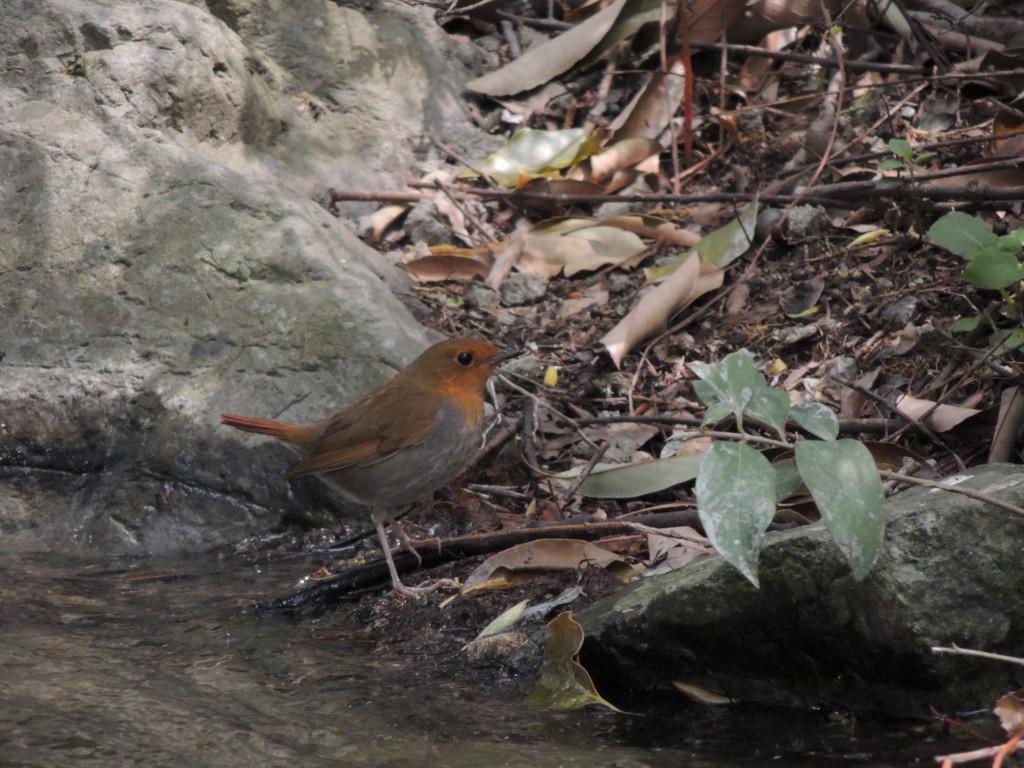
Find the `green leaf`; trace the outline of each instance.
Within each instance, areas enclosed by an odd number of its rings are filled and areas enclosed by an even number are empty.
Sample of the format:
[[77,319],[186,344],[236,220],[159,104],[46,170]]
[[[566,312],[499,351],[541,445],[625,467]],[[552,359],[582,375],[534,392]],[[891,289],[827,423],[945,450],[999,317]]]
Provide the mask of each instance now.
[[790,409],[790,404],[788,394],[781,390],[762,385],[754,389],[744,410],[746,414],[768,425],[784,438],[784,428]]
[[804,483],[797,469],[794,457],[772,462],[772,466],[776,474],[776,503],[781,502],[795,495],[804,487]]
[[1020,252],[1021,248],[1024,247],[1024,230],[1015,230],[1003,236],[1001,236],[997,239],[996,246],[1002,250],[1016,254]]
[[988,247],[978,250],[965,269],[963,275],[965,280],[981,289],[996,290],[1004,288],[1024,279],[1024,267],[1015,255],[996,247]]
[[989,343],[993,345],[990,353],[994,356],[1003,356],[1017,350],[1024,345],[1024,329],[1018,328],[1013,330],[1007,329],[999,330],[990,336]]
[[765,532],[775,515],[776,471],[763,455],[748,445],[741,443],[715,442],[702,459],[696,483],[696,493],[699,516],[708,539],[722,556],[756,586],[758,586],[757,567],[760,548]]
[[996,244],[997,238],[990,225],[980,219],[965,213],[955,211],[945,214],[928,229],[927,236],[938,245],[964,258],[971,259],[979,249]]
[[716,266],[724,267],[745,253],[753,241],[758,211],[758,201],[756,197],[740,212],[738,217],[703,237],[694,247],[703,257]]
[[702,421],[702,426],[706,426],[710,424],[714,424],[726,418],[734,413],[733,409],[728,403],[718,402],[708,408]]
[[[702,456],[672,456],[671,457],[629,464],[598,464],[579,487],[578,492],[582,495],[595,498],[635,498],[660,491],[696,478]],[[580,468],[575,469],[553,475],[552,479],[567,487],[579,476]]]
[[832,440],[837,437],[839,430],[838,419],[833,411],[820,403],[811,402],[795,405],[790,409],[789,415],[797,424],[817,437],[824,440]]
[[892,139],[887,142],[887,147],[892,153],[901,158],[906,159],[910,159],[913,154],[913,148],[908,141],[901,139]]
[[788,398],[785,393],[768,387],[765,378],[755,367],[753,356],[744,348],[727,356],[718,363],[710,364],[699,362],[690,363],[689,367],[700,380],[692,382],[696,395],[715,412],[705,416],[704,424],[723,419],[727,412],[719,404],[725,404],[740,421],[745,413],[767,423],[781,433],[789,408]]
[[980,325],[982,318],[979,316],[969,317],[961,318],[953,322],[949,327],[949,331],[953,333],[966,332],[974,331]]
[[816,503],[828,530],[849,561],[854,578],[859,581],[867,574],[882,552],[884,533],[884,496],[877,468],[869,450],[859,441],[849,439],[836,441],[800,441],[795,448],[797,467]]
[[889,158],[879,162],[878,169],[884,171],[901,170],[905,169],[905,164],[902,160],[894,158]]
[[507,186],[515,187],[523,177],[531,178],[550,174],[555,169],[563,168],[572,164],[586,142],[584,129],[546,130],[525,129],[517,132],[502,149],[488,157],[482,164],[482,170]]
[[692,256],[695,251],[716,267],[724,267],[744,254],[749,248],[753,240],[759,203],[755,197],[741,212],[739,216],[728,223],[706,235],[680,257],[662,266],[646,268],[644,272],[648,282],[661,282],[674,273]]

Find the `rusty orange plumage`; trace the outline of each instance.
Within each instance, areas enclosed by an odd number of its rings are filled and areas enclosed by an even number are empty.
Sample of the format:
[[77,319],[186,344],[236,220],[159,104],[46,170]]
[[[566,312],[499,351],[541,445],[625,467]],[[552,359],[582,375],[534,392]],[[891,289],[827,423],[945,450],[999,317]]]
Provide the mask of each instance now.
[[394,589],[401,594],[414,595],[424,590],[402,585],[391,555],[383,524],[388,521],[408,549],[416,554],[393,515],[394,507],[421,499],[445,485],[464,468],[478,446],[483,425],[485,385],[498,364],[523,353],[518,350],[503,350],[483,340],[453,338],[430,347],[390,380],[333,416],[308,424],[292,424],[222,413],[221,422],[236,429],[276,437],[303,457],[284,472],[288,478],[315,473],[352,501],[368,505],[385,553]]

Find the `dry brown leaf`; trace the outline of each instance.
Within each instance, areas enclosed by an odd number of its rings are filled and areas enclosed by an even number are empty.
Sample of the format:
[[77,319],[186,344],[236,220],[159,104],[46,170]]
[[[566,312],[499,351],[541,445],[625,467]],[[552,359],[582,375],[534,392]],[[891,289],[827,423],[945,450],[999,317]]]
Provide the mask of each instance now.
[[711,265],[707,260],[695,253],[666,279],[643,295],[635,307],[611,330],[601,340],[617,367],[621,366],[622,358],[639,343],[665,328],[672,316],[703,294],[720,287],[725,273]]
[[605,185],[600,185],[587,181],[576,179],[539,179],[533,179],[522,187],[519,191],[531,193],[559,195],[584,195],[599,197],[606,195],[608,190]]
[[594,270],[610,265],[620,265],[647,249],[645,243],[636,235],[617,227],[601,226],[593,226],[573,230],[567,234],[560,232],[530,233],[523,238],[523,249],[517,267],[524,272],[538,272],[550,278],[563,271],[566,276],[571,276],[579,272]]
[[568,298],[562,302],[559,308],[559,317],[564,318],[580,312],[592,306],[604,306],[608,304],[609,294],[607,290],[598,285],[593,287],[589,290],[581,295]]
[[515,229],[503,243],[497,247],[492,266],[485,279],[485,283],[495,291],[499,291],[502,283],[521,256],[523,248],[523,240],[531,226],[528,220],[520,219],[517,223]]
[[568,175],[569,180],[601,184],[618,172],[639,164],[651,157],[660,154],[661,146],[651,139],[634,138],[617,142],[586,159],[571,170]]
[[520,57],[500,69],[466,83],[468,89],[491,96],[504,96],[530,90],[547,82],[570,69],[591,52],[613,27],[628,0],[616,0],[612,4],[574,27],[559,35],[531,48]]
[[617,227],[644,237],[652,238],[662,244],[676,245],[682,247],[691,247],[701,240],[701,236],[668,221],[662,221],[649,216],[629,215],[619,215],[600,220],[604,225]]
[[[751,56],[742,65],[739,76],[740,87],[747,93],[756,93],[763,87],[768,75],[775,66],[775,62],[770,58],[757,56]],[[770,33],[763,38],[759,47],[772,52],[780,52],[797,40],[800,33],[796,27],[791,28],[778,30]]]
[[756,0],[747,7],[741,9],[741,13],[729,27],[727,36],[730,43],[753,44],[761,40],[771,32],[789,27],[798,27],[815,24],[823,18],[822,10],[826,9],[830,18],[836,18],[847,4],[845,0]]
[[657,71],[652,73],[645,86],[609,127],[613,132],[617,142],[640,139],[653,141],[658,138],[668,125],[677,110],[684,92],[685,78],[685,66],[680,55],[672,59],[667,71]]
[[475,586],[488,582],[499,568],[511,573],[559,570],[579,570],[589,565],[617,568],[619,573],[627,571],[632,572],[633,568],[621,557],[590,542],[572,539],[543,539],[517,545],[489,557],[467,577],[463,591],[467,591]]
[[687,35],[692,42],[714,42],[727,37],[727,31],[731,29],[735,22],[743,16],[748,4],[748,0],[695,0],[688,8],[685,20]]
[[1024,689],[1019,689],[1001,697],[997,702],[993,712],[999,717],[1003,728],[1013,736],[1024,732]]
[[[692,562],[709,556],[711,549],[710,542],[706,546],[702,546],[693,541],[664,535],[648,534],[648,549],[652,566],[645,575],[649,576],[678,569]],[[697,539],[703,538],[697,530],[688,526],[665,529],[665,533],[675,533]]]
[[913,419],[921,421],[931,429],[941,433],[952,429],[964,421],[981,412],[976,409],[944,404],[937,405],[934,401],[925,400],[903,395],[896,401],[895,408]]
[[1011,387],[1003,391],[1000,400],[999,411],[988,458],[989,462],[1009,462],[1013,460],[1014,451],[1021,435],[1024,422],[1024,391],[1019,387]]
[[361,217],[359,221],[360,231],[365,233],[370,242],[378,242],[384,233],[394,222],[411,208],[411,204],[394,204],[381,207],[371,214]]
[[910,462],[918,466],[910,475],[915,477],[932,479],[940,477],[926,458],[905,447],[892,443],[871,440],[867,440],[863,443],[869,451],[877,467],[884,470],[893,471],[899,471],[903,468],[905,463]]
[[451,280],[470,280],[486,276],[491,266],[476,259],[462,256],[446,255],[431,255],[410,261],[401,267],[420,282],[431,282]]

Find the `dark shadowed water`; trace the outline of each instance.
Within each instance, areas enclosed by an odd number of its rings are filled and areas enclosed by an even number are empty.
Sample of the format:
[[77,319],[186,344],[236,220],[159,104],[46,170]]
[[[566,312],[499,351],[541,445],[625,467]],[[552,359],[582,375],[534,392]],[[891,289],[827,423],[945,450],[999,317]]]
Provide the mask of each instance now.
[[379,654],[341,614],[303,622],[256,616],[246,608],[251,602],[289,593],[309,566],[297,562],[258,566],[209,555],[190,559],[93,562],[8,554],[0,562],[0,766],[142,766],[242,768],[275,765],[314,766],[521,766],[535,768],[773,765],[933,765],[932,755],[973,746],[956,740],[931,741],[927,727],[895,732],[836,723],[811,715],[797,718],[764,711],[716,710],[686,704],[634,717],[594,708],[573,712],[538,711],[526,707],[504,689],[433,676],[413,659]]

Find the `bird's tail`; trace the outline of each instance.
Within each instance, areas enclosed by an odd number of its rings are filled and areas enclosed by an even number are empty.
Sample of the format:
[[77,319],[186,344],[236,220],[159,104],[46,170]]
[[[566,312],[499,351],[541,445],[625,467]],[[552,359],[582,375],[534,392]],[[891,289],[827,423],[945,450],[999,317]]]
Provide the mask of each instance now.
[[295,425],[264,419],[253,418],[229,414],[221,414],[221,423],[243,431],[267,435],[286,440],[293,439],[294,435]]

